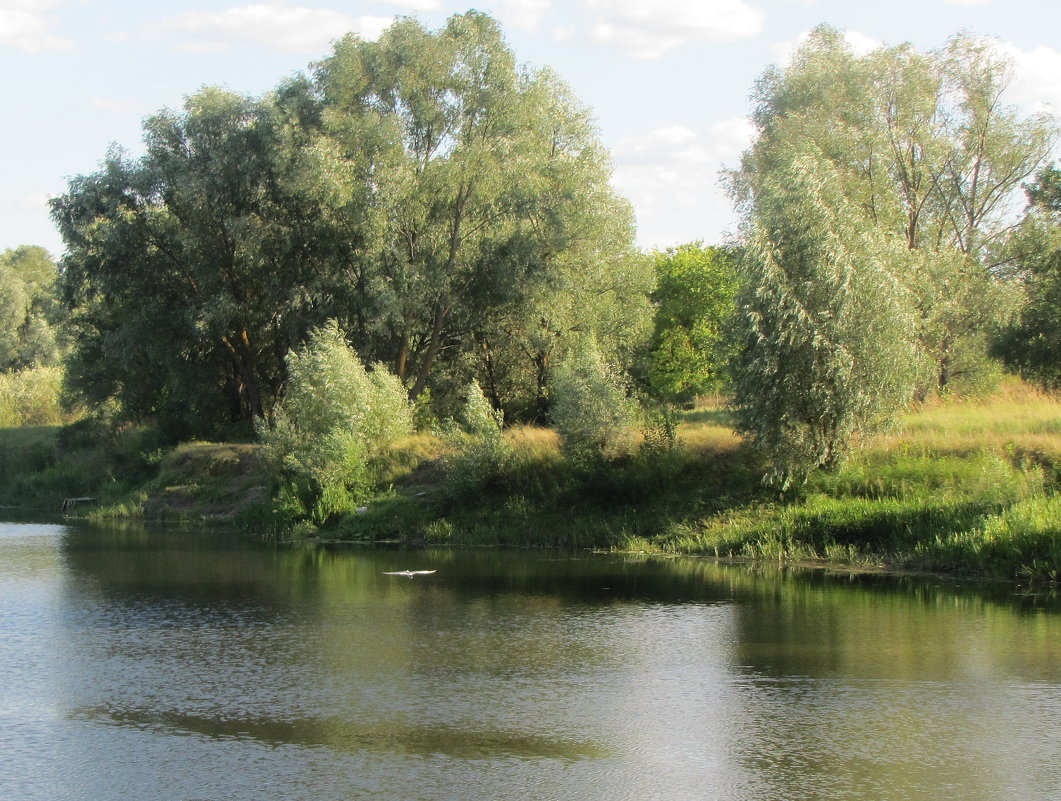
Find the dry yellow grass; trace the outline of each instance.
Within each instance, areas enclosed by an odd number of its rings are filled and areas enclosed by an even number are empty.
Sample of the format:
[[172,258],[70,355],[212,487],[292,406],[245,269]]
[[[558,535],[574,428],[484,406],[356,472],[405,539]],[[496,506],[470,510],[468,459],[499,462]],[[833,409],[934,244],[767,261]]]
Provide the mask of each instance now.
[[743,441],[741,437],[731,428],[726,426],[707,423],[682,423],[678,429],[678,434],[681,444],[690,451],[703,454],[731,452],[739,448]]
[[1003,384],[999,392],[986,399],[962,401],[937,401],[907,415],[896,431],[876,438],[869,443],[869,450],[909,449],[916,452],[961,455],[987,450],[1011,454],[1043,454],[1061,458],[1061,400],[1015,380],[1009,380]]
[[726,409],[727,399],[713,396],[705,396],[698,398],[694,409],[683,414],[683,421],[678,425],[677,433],[682,445],[691,452],[699,454],[728,453],[736,450],[742,445],[743,439],[737,434],[729,423],[729,414]]
[[560,453],[560,438],[554,430],[538,426],[524,425],[511,428],[505,431],[505,435],[515,454],[524,459],[558,457]]

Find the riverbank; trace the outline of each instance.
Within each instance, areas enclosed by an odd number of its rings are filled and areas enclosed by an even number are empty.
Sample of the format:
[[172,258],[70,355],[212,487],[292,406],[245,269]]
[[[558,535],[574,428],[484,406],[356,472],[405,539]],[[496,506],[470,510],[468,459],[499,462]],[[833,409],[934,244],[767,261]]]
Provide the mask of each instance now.
[[796,493],[780,494],[761,484],[765,465],[732,434],[725,412],[707,409],[685,414],[675,448],[648,450],[609,464],[572,466],[548,432],[528,430],[513,432],[507,457],[480,482],[442,484],[433,500],[398,491],[381,497],[360,515],[343,520],[332,533],[338,538],[409,537],[413,531],[425,542],[485,545],[587,547],[782,562],[820,562],[876,569],[905,570],[1055,582],[1061,574],[1061,403],[1018,384],[1011,384],[991,399],[933,404],[908,415],[896,431],[872,441],[839,473],[818,473]]
[[483,451],[457,453],[437,436],[421,435],[399,442],[375,461],[376,491],[351,503],[349,511],[312,523],[280,489],[256,445],[192,443],[169,450],[153,447],[150,432],[136,429],[106,431],[88,426],[0,430],[0,503],[59,507],[63,498],[89,496],[101,499],[85,515],[200,520],[240,526],[257,537],[354,542],[399,541],[407,544],[594,548],[775,561],[819,561],[873,568],[1054,581],[1061,577],[1061,403],[1013,381],[991,399],[936,403],[909,414],[895,432],[872,440],[841,472],[815,475],[800,491],[783,495],[761,485],[765,465],[732,433],[725,410],[708,408],[684,413],[674,443],[654,440],[613,461],[573,461],[564,455],[552,431],[526,427],[507,432],[502,444]]

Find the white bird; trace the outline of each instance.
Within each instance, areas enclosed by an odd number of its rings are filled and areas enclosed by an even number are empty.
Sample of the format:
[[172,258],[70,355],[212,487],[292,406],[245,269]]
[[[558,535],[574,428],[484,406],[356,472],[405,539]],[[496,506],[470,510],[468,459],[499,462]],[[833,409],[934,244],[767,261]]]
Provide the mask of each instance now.
[[436,570],[404,570],[402,571],[384,571],[383,574],[388,575],[399,575],[411,578],[416,575],[424,575],[436,573]]

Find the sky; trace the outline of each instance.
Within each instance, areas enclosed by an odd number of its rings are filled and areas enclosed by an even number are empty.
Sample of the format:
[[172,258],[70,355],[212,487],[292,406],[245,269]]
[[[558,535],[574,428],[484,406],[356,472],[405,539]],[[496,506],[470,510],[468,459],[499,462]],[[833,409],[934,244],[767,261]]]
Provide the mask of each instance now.
[[1061,3],[1057,0],[569,0],[482,0],[473,6],[453,0],[190,0],[178,3],[137,0],[0,0],[0,72],[4,77],[0,135],[0,251],[26,244],[43,245],[58,258],[64,247],[48,216],[48,199],[64,192],[71,178],[95,171],[113,143],[140,153],[143,118],[163,108],[179,108],[184,97],[207,85],[252,95],[266,94],[285,77],[304,71],[329,53],[332,41],[349,31],[371,40],[397,15],[413,15],[434,30],[449,16],[473,8],[495,15],[520,63],[553,67],[594,114],[602,142],[612,151],[615,187],[633,203],[638,221],[638,242],[645,248],[663,248],[698,240],[717,245],[735,228],[736,217],[718,179],[721,169],[736,167],[754,132],[747,119],[755,80],[771,65],[782,64],[807,32],[822,22],[843,30],[856,51],[907,42],[924,51],[938,48],[959,31],[990,38],[1013,59],[1016,78],[1007,99],[1024,111],[1061,112]]

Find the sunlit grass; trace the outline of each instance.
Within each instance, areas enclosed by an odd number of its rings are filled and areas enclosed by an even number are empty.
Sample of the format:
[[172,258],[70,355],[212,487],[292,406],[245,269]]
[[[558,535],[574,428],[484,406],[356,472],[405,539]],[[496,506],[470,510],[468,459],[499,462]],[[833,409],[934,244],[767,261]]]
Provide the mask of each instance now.
[[510,445],[514,454],[519,458],[531,461],[554,461],[562,458],[560,446],[560,438],[554,430],[548,428],[529,426],[516,426],[505,431],[505,439]]
[[900,451],[940,454],[966,455],[987,449],[1001,454],[1040,453],[1061,458],[1061,400],[1013,379],[1004,383],[998,394],[978,401],[937,401],[907,415],[896,430],[869,443],[869,451]]
[[[776,562],[811,560],[852,565],[1061,581],[1061,401],[1010,381],[997,396],[985,400],[936,402],[910,412],[891,433],[874,438],[839,471],[816,473],[800,490],[781,495],[760,482],[768,465],[733,432],[730,411],[717,401],[680,413],[675,439],[641,438],[631,450],[617,457],[573,462],[553,429],[516,426],[490,441],[421,433],[395,442],[375,456],[370,466],[375,486],[366,499],[332,499],[333,514],[301,518],[281,492],[240,510],[238,520],[259,535],[437,544],[591,548],[682,553]],[[136,429],[97,432],[75,428],[0,429],[0,501],[53,505],[63,497],[103,494],[97,514],[146,515],[176,486],[196,510],[240,504],[224,494],[235,487],[244,495],[265,489],[235,465],[256,447],[192,443],[164,453]]]
[[[1061,490],[1061,402],[1016,381],[1008,381],[994,398],[972,401],[940,401],[909,413],[892,433],[873,439],[839,471],[814,473],[807,485],[793,495],[753,498],[751,502],[723,508],[713,515],[670,522],[659,534],[637,543],[643,549],[773,561],[811,560],[1012,577],[1057,580],[1061,577]],[[687,412],[682,439],[724,444],[718,410]]]

